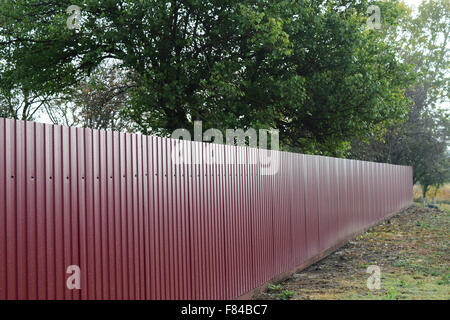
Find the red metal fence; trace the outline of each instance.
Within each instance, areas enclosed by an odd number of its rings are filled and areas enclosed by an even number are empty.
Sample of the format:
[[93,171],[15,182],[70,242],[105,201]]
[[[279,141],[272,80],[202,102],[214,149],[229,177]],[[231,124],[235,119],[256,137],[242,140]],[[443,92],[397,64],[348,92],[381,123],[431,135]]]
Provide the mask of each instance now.
[[[0,299],[221,299],[238,297],[283,272],[306,261],[412,202],[412,169],[408,167],[280,152],[280,172],[271,176],[260,175],[259,166],[232,160],[257,158],[260,150],[241,147],[213,145],[214,152],[227,160],[225,164],[193,164],[173,165],[170,155],[177,141],[162,138],[0,119]],[[75,264],[81,269],[81,290],[69,290],[66,285],[67,267]],[[195,153],[201,154],[207,144],[183,141],[184,146],[191,145]]]

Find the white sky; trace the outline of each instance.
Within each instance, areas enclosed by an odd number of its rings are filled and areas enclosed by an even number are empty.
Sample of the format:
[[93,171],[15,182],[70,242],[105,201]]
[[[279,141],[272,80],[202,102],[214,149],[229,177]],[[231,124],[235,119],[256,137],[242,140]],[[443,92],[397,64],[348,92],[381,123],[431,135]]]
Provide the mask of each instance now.
[[404,0],[405,3],[412,6],[417,6],[423,1],[421,0]]

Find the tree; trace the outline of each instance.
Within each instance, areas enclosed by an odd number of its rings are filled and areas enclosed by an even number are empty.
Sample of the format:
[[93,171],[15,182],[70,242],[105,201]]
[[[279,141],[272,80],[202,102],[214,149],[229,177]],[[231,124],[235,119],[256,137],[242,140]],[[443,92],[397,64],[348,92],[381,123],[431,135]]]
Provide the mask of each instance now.
[[423,201],[423,205],[425,206],[427,202],[427,194],[431,187],[433,187],[434,194],[431,195],[434,199],[434,204],[436,203],[436,199],[439,189],[446,183],[450,181],[450,157],[448,153],[444,153],[430,166],[431,170],[426,171],[426,173],[421,177],[420,182],[422,187]]
[[54,99],[53,97],[45,97],[40,94],[35,94],[31,91],[23,88],[9,89],[0,88],[0,117],[31,121],[35,119],[36,115],[49,105],[53,103]]
[[438,190],[445,182],[449,181],[448,171],[449,157],[447,151],[449,146],[448,141],[450,130],[449,114],[445,114],[439,117],[435,116],[431,116],[426,113],[422,113],[422,119],[414,123],[411,131],[411,135],[406,139],[409,150],[406,150],[405,155],[411,158],[406,160],[414,163],[414,183],[419,182],[422,187],[424,205],[426,202],[426,194],[430,186],[434,186]]
[[46,109],[49,116],[54,123],[86,127],[96,129],[109,129],[119,131],[125,130],[129,131],[133,131],[132,125],[124,113],[125,108],[127,107],[130,101],[127,91],[130,85],[126,80],[123,74],[115,68],[110,66],[101,66],[92,73],[87,80],[79,83],[66,97],[55,102]]
[[379,135],[374,135],[366,141],[358,139],[353,142],[352,149],[352,157],[361,159],[413,166],[413,181],[422,185],[424,200],[429,186],[440,186],[448,177],[445,170],[448,163],[449,113],[444,110],[437,109],[436,105],[440,102],[448,100],[449,94],[449,74],[450,60],[448,39],[450,31],[450,0],[434,0],[423,2],[419,9],[418,17],[412,17],[410,12],[401,18],[403,28],[394,30],[386,35],[389,41],[399,43],[398,51],[404,61],[414,65],[414,70],[418,74],[417,82],[406,91],[406,95],[410,98],[411,102],[407,120],[402,124],[388,127]]
[[[81,1],[82,18],[80,31],[70,30],[66,27],[68,1],[15,0],[2,3],[0,10],[0,54],[7,64],[0,74],[0,80],[27,84],[43,94],[55,94],[82,81],[103,62],[114,64],[123,71],[131,85],[126,90],[131,102],[126,108],[127,115],[141,132],[168,136],[176,128],[192,128],[194,120],[202,120],[204,129],[276,127],[281,130],[281,142],[284,148],[306,152],[336,155],[345,152],[352,137],[361,136],[402,118],[407,106],[403,91],[410,79],[407,68],[397,60],[391,46],[386,44],[378,31],[366,28],[368,1],[326,0],[252,1],[210,0],[165,1],[97,0]],[[398,9],[391,3],[379,2],[385,25],[395,23]]]
[[400,43],[399,51],[406,62],[414,65],[416,71],[420,76],[420,80],[414,89],[422,91],[425,94],[423,103],[428,107],[435,107],[437,103],[450,99],[450,75],[449,71],[450,63],[450,0],[424,0],[419,7],[419,12],[417,16],[406,15],[402,21],[404,26],[400,33],[393,33],[397,39],[391,37],[391,41],[396,41]]

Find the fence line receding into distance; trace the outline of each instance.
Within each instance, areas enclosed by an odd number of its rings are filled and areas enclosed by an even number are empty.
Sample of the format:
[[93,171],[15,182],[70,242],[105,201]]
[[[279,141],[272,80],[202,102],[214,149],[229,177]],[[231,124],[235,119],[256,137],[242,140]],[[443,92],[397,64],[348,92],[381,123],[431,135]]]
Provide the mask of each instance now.
[[[194,164],[172,165],[171,152],[178,141],[155,137],[0,119],[0,299],[223,299],[241,296],[278,275],[305,262],[362,230],[412,203],[412,171],[410,167],[280,152],[280,169],[276,175],[260,176],[258,166],[233,160],[241,158],[258,158],[258,149],[214,144],[214,153],[227,159],[225,164]],[[67,268],[74,265],[80,267],[81,289],[69,290],[67,286]],[[208,144],[184,141],[200,154]]]

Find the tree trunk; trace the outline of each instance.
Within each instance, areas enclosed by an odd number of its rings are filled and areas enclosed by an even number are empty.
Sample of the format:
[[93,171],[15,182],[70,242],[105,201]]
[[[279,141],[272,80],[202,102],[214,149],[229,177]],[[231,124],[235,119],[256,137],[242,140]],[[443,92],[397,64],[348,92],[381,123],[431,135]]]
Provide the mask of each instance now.
[[437,194],[440,186],[437,185],[435,191],[433,202],[433,205],[437,205]]
[[423,190],[423,207],[425,207],[427,202],[426,195],[426,191],[427,193],[428,186],[422,186]]

